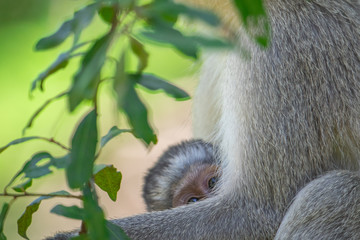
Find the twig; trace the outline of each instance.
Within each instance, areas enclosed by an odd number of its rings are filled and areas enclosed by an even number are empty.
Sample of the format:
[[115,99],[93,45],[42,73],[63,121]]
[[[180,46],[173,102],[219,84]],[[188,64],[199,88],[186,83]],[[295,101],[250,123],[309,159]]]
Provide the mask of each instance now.
[[40,139],[47,141],[51,143],[53,143],[64,149],[64,150],[71,151],[71,148],[67,147],[59,142],[57,141],[53,138],[40,137]]
[[83,197],[79,195],[72,195],[56,194],[52,194],[34,193],[28,193],[26,192],[22,194],[0,193],[0,197],[11,197],[15,199],[15,198],[24,197],[53,197],[70,198],[74,198],[82,200]]
[[23,130],[23,135],[24,135],[26,130],[32,126],[33,122],[38,115],[51,103],[55,100],[57,100],[66,95],[67,93],[68,95],[68,91],[64,92],[63,92],[54,97],[49,99],[33,114],[25,128]]

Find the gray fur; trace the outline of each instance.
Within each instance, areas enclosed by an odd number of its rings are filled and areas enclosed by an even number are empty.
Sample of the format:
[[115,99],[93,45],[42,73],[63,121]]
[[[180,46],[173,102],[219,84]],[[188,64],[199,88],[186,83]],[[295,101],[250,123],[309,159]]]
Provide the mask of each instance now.
[[[216,104],[207,113],[198,114],[194,126],[208,125],[206,131],[201,130],[197,136],[220,146],[221,168],[223,172],[218,194],[201,202],[165,211],[148,213],[128,218],[115,220],[134,240],[155,239],[273,239],[288,207],[295,196],[306,184],[330,171],[337,170],[359,171],[360,111],[360,2],[355,0],[265,0],[273,33],[271,46],[264,51],[252,43],[240,29],[240,44],[250,51],[251,59],[244,59],[235,51],[224,54],[214,54],[205,64],[198,94],[203,99],[217,97]],[[359,214],[350,212],[341,207],[348,200],[338,194],[334,204],[342,210],[335,219],[331,213],[317,216],[321,222],[325,217],[332,226],[351,215],[351,219],[358,219]],[[216,96],[200,90],[207,83],[218,88]],[[307,188],[321,189],[326,188],[327,182],[311,182]],[[321,236],[323,231],[327,230],[304,226],[305,230],[314,231],[311,236]],[[330,191],[324,191],[323,200],[334,201]],[[345,183],[353,181],[351,175],[344,174],[342,178]],[[311,195],[306,198],[301,193],[295,202],[304,199],[311,202]],[[195,101],[195,113],[203,107]],[[350,226],[349,230],[359,234],[359,229]],[[290,216],[285,219],[284,226],[289,226],[286,219],[291,219],[292,210]],[[214,114],[216,121],[208,124]],[[313,207],[322,207],[315,202]],[[330,174],[329,184],[333,185]],[[308,212],[312,209],[299,209]]]
[[335,171],[311,182],[298,193],[293,203],[287,212],[276,235],[275,240],[308,239],[326,240],[331,239],[335,239],[360,240],[360,177],[358,173],[343,171]]
[[200,140],[192,140],[190,141],[185,141],[179,144],[172,146],[167,150],[164,153],[152,168],[148,172],[144,179],[143,195],[148,211],[158,211],[172,208],[172,202],[175,189],[182,178],[192,165],[199,164],[216,164],[214,150],[211,144],[205,142]]

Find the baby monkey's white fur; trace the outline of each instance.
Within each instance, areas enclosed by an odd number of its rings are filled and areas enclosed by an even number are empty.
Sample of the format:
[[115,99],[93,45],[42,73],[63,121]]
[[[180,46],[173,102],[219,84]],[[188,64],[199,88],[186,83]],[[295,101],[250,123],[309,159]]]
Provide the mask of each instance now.
[[[220,146],[220,155],[223,173],[218,194],[201,202],[169,210],[115,220],[133,239],[273,239],[276,234],[276,239],[328,239],[334,237],[340,239],[360,239],[360,178],[358,174],[360,151],[360,2],[356,0],[265,0],[272,31],[271,45],[266,49],[262,49],[246,37],[246,33],[240,27],[239,42],[252,54],[249,59],[243,58],[237,50],[221,54],[215,54],[206,61],[194,104],[194,115],[195,137],[204,139]],[[213,5],[222,10],[221,1],[201,1]],[[71,235],[61,234],[54,239],[65,239]]]

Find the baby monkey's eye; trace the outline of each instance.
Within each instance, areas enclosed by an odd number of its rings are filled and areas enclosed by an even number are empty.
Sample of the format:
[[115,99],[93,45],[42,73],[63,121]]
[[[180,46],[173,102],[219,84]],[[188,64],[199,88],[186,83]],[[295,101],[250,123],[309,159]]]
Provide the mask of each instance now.
[[217,177],[213,177],[209,179],[208,184],[209,189],[213,189],[214,188],[216,183],[217,183],[218,179]]
[[187,202],[187,204],[198,202],[200,199],[196,197],[194,197],[190,198]]

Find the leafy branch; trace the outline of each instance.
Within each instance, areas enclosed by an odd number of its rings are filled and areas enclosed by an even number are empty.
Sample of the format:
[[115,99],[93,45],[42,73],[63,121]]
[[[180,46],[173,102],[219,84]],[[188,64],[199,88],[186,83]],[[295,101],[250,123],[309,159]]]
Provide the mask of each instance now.
[[[154,43],[172,47],[187,57],[198,59],[201,47],[229,48],[233,45],[229,41],[219,38],[186,33],[177,29],[177,20],[182,16],[204,23],[212,27],[219,27],[220,21],[214,14],[167,0],[154,0],[144,3],[134,0],[92,0],[88,5],[75,12],[73,17],[65,22],[52,34],[39,40],[34,48],[39,51],[48,50],[59,46],[72,35],[73,43],[70,49],[66,50],[32,82],[30,93],[37,89],[44,92],[46,79],[67,67],[75,57],[81,57],[81,62],[68,89],[47,100],[31,117],[23,132],[35,124],[37,118],[50,104],[59,99],[66,98],[68,105],[68,111],[72,113],[86,101],[90,103],[85,116],[80,119],[70,140],[71,146],[69,147],[53,138],[35,136],[19,138],[0,148],[0,154],[11,146],[21,144],[33,140],[41,140],[55,144],[67,152],[62,156],[54,156],[46,151],[34,153],[25,163],[5,187],[0,197],[12,197],[11,203],[4,203],[0,215],[0,240],[6,239],[3,231],[4,221],[14,200],[24,197],[38,197],[28,205],[18,221],[18,234],[28,240],[26,232],[32,221],[32,216],[38,209],[43,200],[56,197],[79,199],[83,207],[57,205],[50,212],[82,221],[81,235],[90,239],[111,239],[117,237],[128,239],[125,233],[117,226],[106,221],[104,214],[99,205],[95,185],[107,193],[114,202],[121,185],[122,174],[113,165],[97,165],[96,161],[105,145],[114,138],[126,132],[141,140],[146,147],[157,143],[157,136],[148,118],[148,110],[137,92],[143,88],[155,93],[160,91],[177,100],[186,100],[191,97],[184,91],[158,76],[144,72],[148,66],[149,56],[144,43]],[[268,43],[268,30],[265,11],[261,0],[233,0],[249,33],[257,43],[265,47]],[[112,92],[119,111],[126,116],[130,129],[124,129],[113,126],[106,135],[99,140],[98,126],[101,119],[98,113],[98,101],[102,96],[98,88],[104,83],[112,81],[110,92]],[[27,191],[32,185],[33,181],[51,174],[55,170],[65,170],[68,187],[80,193],[74,196],[65,191],[50,193],[31,193]],[[82,41],[82,32],[90,26],[97,14],[107,25],[106,33],[94,39]],[[103,78],[103,70],[109,58],[116,63],[112,70],[112,76]],[[137,58],[138,64],[136,71],[130,71],[126,64],[129,53]],[[110,54],[115,51],[113,45],[117,42],[122,43],[121,51],[116,52],[118,57],[114,57]],[[252,34],[251,27],[258,24],[263,30]],[[22,183],[14,186],[16,180]],[[10,186],[15,193],[9,191]]]

